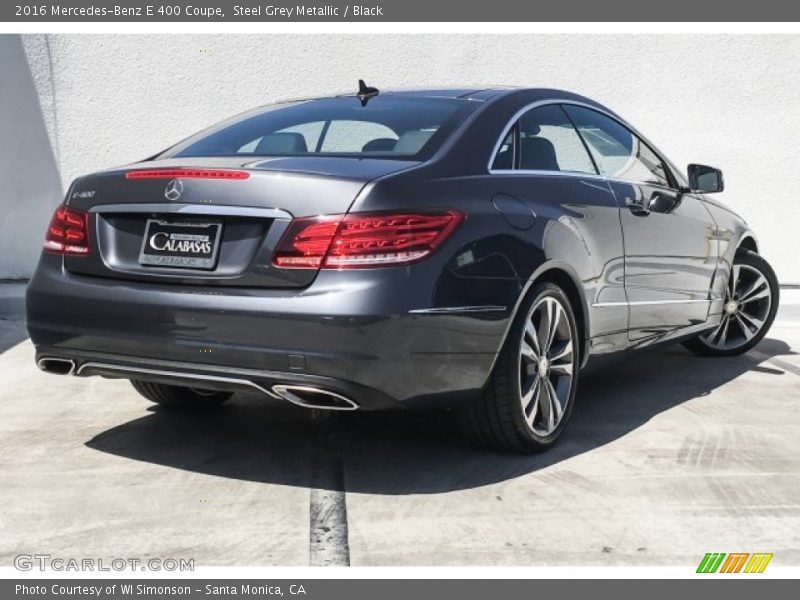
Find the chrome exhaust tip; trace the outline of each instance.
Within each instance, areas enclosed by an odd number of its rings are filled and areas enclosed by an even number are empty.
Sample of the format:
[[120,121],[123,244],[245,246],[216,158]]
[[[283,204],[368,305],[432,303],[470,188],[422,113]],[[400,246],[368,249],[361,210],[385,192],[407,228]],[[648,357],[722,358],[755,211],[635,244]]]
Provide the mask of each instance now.
[[52,374],[61,375],[70,375],[74,373],[76,366],[75,361],[71,359],[56,358],[42,357],[37,362],[37,366],[41,371]]
[[314,409],[348,411],[356,410],[359,408],[358,404],[349,398],[337,393],[322,389],[309,386],[290,385],[278,384],[271,388],[272,392],[281,398],[301,407]]

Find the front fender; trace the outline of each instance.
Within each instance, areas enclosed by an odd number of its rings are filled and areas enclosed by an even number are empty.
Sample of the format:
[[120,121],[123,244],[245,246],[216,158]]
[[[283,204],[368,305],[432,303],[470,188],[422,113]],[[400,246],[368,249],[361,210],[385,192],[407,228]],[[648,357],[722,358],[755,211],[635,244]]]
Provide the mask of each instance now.
[[725,291],[730,275],[732,265],[737,252],[743,247],[758,251],[758,242],[754,233],[740,216],[720,205],[710,202],[706,202],[706,207],[714,220],[716,229],[715,234],[718,250],[718,261],[710,291],[712,302],[711,310],[712,314],[720,311],[722,302],[725,296]]

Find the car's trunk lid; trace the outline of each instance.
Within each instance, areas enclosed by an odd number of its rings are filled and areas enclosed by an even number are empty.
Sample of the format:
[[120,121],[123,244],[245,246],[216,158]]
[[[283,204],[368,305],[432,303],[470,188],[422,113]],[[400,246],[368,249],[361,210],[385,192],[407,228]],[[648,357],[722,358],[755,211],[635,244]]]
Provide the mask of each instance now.
[[376,178],[414,166],[413,162],[390,160],[312,157],[292,157],[265,159],[226,157],[177,159],[144,162],[79,178],[69,192],[68,205],[91,213],[89,221],[92,252],[86,257],[65,256],[65,269],[78,274],[112,278],[189,285],[291,288],[309,286],[317,273],[311,269],[282,269],[272,266],[272,254],[292,218],[346,213],[365,184]]

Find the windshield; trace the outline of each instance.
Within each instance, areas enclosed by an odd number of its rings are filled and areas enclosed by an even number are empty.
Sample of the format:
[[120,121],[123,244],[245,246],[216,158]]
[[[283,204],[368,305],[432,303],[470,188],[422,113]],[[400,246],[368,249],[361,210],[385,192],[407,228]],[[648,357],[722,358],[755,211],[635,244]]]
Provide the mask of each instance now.
[[248,156],[259,157],[282,156],[330,156],[363,158],[372,157],[421,160],[429,158],[467,115],[474,109],[476,103],[455,99],[389,95],[372,98],[363,106],[357,97],[348,97],[314,100],[276,106],[247,115],[195,136],[166,152],[162,157]]

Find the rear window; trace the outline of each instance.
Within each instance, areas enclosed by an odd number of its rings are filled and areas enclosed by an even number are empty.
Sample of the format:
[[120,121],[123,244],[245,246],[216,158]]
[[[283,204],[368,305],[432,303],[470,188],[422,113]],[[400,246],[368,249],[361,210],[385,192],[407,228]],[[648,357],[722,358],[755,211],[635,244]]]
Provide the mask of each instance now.
[[430,157],[473,109],[476,103],[456,99],[403,96],[379,96],[369,100],[364,107],[356,97],[334,98],[279,105],[234,119],[194,136],[165,153],[162,157],[252,156],[257,157],[286,156],[304,156],[373,157],[422,160]]

